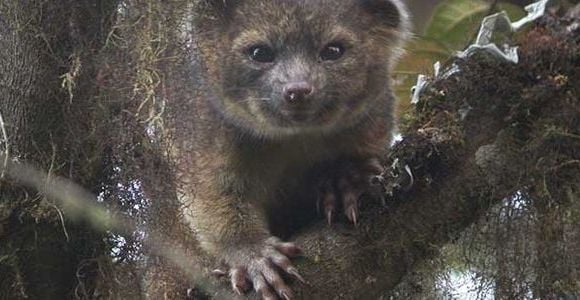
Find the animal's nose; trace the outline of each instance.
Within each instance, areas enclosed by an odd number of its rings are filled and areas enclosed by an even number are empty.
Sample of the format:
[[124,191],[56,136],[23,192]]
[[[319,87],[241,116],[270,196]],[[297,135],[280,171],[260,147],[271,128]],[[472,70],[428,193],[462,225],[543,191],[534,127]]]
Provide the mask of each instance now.
[[284,96],[287,102],[292,103],[296,103],[304,101],[313,91],[312,85],[304,81],[299,82],[292,82],[285,85],[283,90]]

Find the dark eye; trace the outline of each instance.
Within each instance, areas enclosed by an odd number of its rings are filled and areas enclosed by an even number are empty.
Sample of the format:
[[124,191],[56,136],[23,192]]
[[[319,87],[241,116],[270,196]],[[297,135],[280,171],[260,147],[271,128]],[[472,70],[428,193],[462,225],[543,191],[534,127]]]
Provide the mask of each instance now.
[[250,47],[248,50],[248,55],[251,60],[262,63],[269,63],[273,62],[275,58],[275,54],[273,49],[266,45],[257,45]]
[[343,45],[339,43],[332,43],[325,46],[325,48],[321,51],[320,56],[320,58],[325,61],[328,61],[337,60],[343,56],[345,51],[345,49]]

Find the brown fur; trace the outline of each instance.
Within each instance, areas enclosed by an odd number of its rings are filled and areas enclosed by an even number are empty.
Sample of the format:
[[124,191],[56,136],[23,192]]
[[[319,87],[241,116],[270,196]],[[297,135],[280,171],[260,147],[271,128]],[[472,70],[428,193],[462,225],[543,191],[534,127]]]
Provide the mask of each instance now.
[[[300,217],[277,209],[291,207],[314,212],[316,198],[313,179],[322,167],[342,160],[355,161],[379,157],[384,154],[392,133],[394,100],[388,78],[393,60],[397,56],[407,29],[405,11],[385,0],[263,0],[229,1],[217,0],[200,2],[197,29],[199,57],[203,71],[198,94],[189,107],[174,113],[183,125],[175,128],[179,143],[171,150],[178,163],[184,214],[207,252],[234,264],[243,262],[230,256],[240,254],[239,249],[257,249],[269,236],[286,234],[295,224],[284,224]],[[298,122],[277,113],[282,86],[288,81],[303,79],[314,84],[312,114],[307,121]],[[266,67],[248,60],[245,50],[252,45],[266,42],[278,51],[277,62]],[[319,49],[334,40],[345,44],[346,52],[339,61],[323,62],[317,60]]]

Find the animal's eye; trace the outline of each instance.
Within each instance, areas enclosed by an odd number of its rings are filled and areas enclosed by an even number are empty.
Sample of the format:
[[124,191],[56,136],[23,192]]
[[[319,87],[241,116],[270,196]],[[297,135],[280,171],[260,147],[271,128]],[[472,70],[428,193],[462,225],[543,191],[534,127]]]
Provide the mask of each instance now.
[[248,49],[248,56],[251,60],[262,63],[270,63],[274,61],[275,59],[275,54],[273,49],[266,45],[254,45]]
[[320,53],[320,58],[325,61],[328,61],[337,60],[343,56],[345,51],[345,49],[343,45],[339,43],[331,43],[324,47],[324,48]]

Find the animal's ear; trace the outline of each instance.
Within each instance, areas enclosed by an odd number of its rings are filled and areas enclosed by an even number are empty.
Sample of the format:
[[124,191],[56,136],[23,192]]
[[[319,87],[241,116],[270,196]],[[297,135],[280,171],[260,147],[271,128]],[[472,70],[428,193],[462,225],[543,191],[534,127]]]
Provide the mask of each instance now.
[[399,0],[358,0],[362,8],[368,13],[376,17],[384,24],[390,27],[396,28],[400,28],[406,26],[407,18],[406,8],[404,6]]

